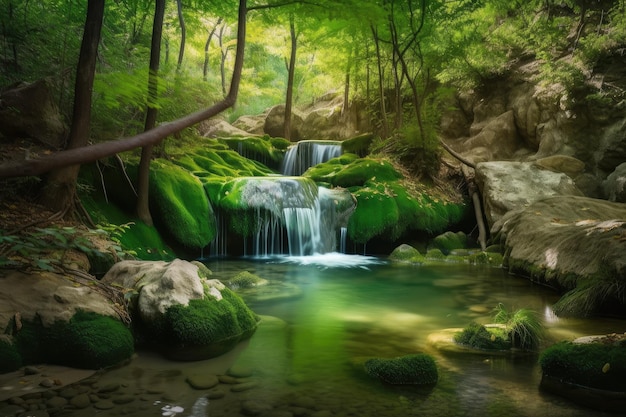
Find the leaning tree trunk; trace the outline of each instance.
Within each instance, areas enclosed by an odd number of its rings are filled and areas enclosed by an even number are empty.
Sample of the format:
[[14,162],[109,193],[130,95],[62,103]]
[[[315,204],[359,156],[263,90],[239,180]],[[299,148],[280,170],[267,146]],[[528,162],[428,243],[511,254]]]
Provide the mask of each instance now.
[[292,121],[293,91],[295,73],[295,69],[297,49],[297,36],[295,28],[294,16],[291,14],[290,19],[291,52],[289,62],[287,66],[288,72],[288,78],[286,96],[284,116],[284,138],[291,141]]
[[[160,58],[160,49],[165,7],[165,0],[156,0],[151,49],[149,78],[148,87],[148,105],[145,123],[144,132],[153,129],[156,124],[158,113],[157,105],[158,85],[158,77]],[[153,224],[149,208],[149,177],[153,148],[153,143],[142,148],[138,177],[138,191],[136,211],[139,218],[145,223],[149,225]]]
[[[76,149],[88,145],[91,114],[92,87],[94,79],[98,44],[99,44],[104,13],[104,0],[88,0],[87,12],[76,75],[73,111],[72,121],[68,141],[67,149]],[[76,195],[76,183],[80,165],[69,165],[51,171],[46,179],[41,198],[43,205],[58,211],[67,211],[73,207]]]

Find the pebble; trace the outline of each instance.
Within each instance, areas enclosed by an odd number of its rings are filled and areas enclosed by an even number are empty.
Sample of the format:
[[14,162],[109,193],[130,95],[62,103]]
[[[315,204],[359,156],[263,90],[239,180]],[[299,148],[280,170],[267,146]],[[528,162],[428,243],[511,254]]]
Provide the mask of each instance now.
[[220,381],[217,376],[209,374],[193,374],[188,376],[187,376],[186,380],[191,387],[198,390],[209,389],[214,387],[218,385]]
[[219,382],[226,384],[235,384],[239,383],[239,380],[236,378],[232,376],[228,375],[219,375],[218,378]]
[[54,385],[54,381],[51,379],[45,379],[41,381],[39,385],[46,388],[50,388]]
[[211,400],[220,399],[224,397],[225,396],[225,392],[219,389],[209,391],[206,395],[207,399]]
[[242,378],[249,377],[253,375],[254,371],[252,368],[244,366],[239,366],[235,365],[228,370],[228,375],[238,378]]
[[55,396],[55,397],[49,399],[46,403],[47,406],[51,408],[60,408],[68,404],[68,400],[65,398],[59,396]]
[[86,408],[91,405],[91,401],[89,395],[84,393],[76,396],[70,399],[69,404],[79,409],[83,409]]

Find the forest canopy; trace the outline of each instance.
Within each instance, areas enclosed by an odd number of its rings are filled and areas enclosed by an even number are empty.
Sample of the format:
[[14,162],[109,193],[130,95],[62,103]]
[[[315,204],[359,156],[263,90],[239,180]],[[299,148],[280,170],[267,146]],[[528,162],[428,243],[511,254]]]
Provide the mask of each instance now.
[[[610,55],[626,47],[626,6],[624,0],[535,0],[526,2],[499,0],[302,0],[250,0],[247,5],[247,26],[244,67],[236,106],[225,113],[230,122],[245,114],[257,114],[272,106],[292,99],[294,106],[308,104],[327,92],[340,92],[350,101],[364,102],[383,140],[397,134],[412,138],[412,145],[425,150],[437,145],[435,139],[439,112],[452,92],[485,86],[528,59],[540,62],[538,77],[545,82],[562,84],[566,89],[589,89],[588,94],[603,94],[593,90],[592,70]],[[184,0],[166,1],[161,44],[157,98],[149,100],[148,81],[154,8],[154,0],[107,0],[105,6],[101,38],[98,46],[89,139],[98,142],[141,133],[148,104],[158,109],[158,124],[179,118],[222,99],[228,91],[237,40],[238,10],[236,1]],[[54,87],[57,103],[67,118],[71,119],[74,79],[88,2],[68,0],[44,0],[40,1],[0,0],[0,89],[13,83],[48,78]]]

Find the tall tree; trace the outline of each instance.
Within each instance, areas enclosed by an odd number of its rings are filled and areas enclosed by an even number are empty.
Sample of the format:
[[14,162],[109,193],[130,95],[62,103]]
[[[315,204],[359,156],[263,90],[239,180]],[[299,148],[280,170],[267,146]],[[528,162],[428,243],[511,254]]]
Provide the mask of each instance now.
[[291,43],[290,55],[289,60],[286,64],[288,73],[284,118],[284,125],[283,129],[285,139],[290,140],[292,132],[291,133],[292,118],[293,96],[297,48],[297,42],[298,36],[295,25],[294,17],[293,13],[290,13],[289,20],[289,30]]
[[[97,53],[101,32],[104,13],[104,0],[89,0],[88,5],[76,75],[74,100],[72,121],[68,141],[68,149],[78,150],[88,144],[91,118],[91,103]],[[79,165],[69,164],[55,167],[60,168],[51,172],[46,179],[42,192],[42,202],[47,206],[55,210],[66,212],[73,207],[76,196],[76,183],[80,167]]]
[[[145,122],[144,131],[149,131],[155,127],[158,114],[158,84],[162,30],[165,11],[165,0],[156,0],[151,47],[149,78],[148,81],[148,103]],[[148,144],[142,148],[141,157],[139,166],[138,179],[137,202],[136,209],[138,217],[145,223],[149,225],[153,224],[149,208],[149,182],[150,164],[152,159],[153,149],[153,144]]]
[[205,81],[207,80],[209,63],[209,49],[211,41],[214,35],[217,28],[221,23],[223,18],[219,17],[216,23],[214,24],[209,32],[207,39],[205,43],[204,52],[203,75],[203,80]]

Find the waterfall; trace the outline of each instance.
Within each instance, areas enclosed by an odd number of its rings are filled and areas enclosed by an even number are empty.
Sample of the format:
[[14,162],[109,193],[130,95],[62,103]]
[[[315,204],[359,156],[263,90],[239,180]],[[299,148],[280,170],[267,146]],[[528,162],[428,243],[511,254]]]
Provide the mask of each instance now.
[[[295,256],[306,256],[337,251],[337,231],[339,227],[344,227],[355,205],[352,195],[346,190],[330,190],[316,185],[311,179],[302,177],[242,177],[231,180],[223,186],[229,191],[224,193],[223,199],[233,198],[238,206],[245,208],[246,212],[239,216],[255,216],[254,228],[243,241],[243,254],[258,257],[267,257],[284,254]],[[229,233],[228,221],[237,221],[242,219],[225,219],[218,206],[216,211],[218,222],[218,230],[217,237],[211,245],[211,255],[222,256],[226,255],[227,244],[226,239]]]
[[340,247],[339,252],[345,254],[346,252],[347,232],[347,227],[341,227],[340,232]]
[[289,148],[284,158],[281,169],[282,175],[295,176],[302,175],[308,168],[327,161],[333,158],[340,156],[342,152],[340,141],[321,141],[305,140],[297,143],[293,146]]

